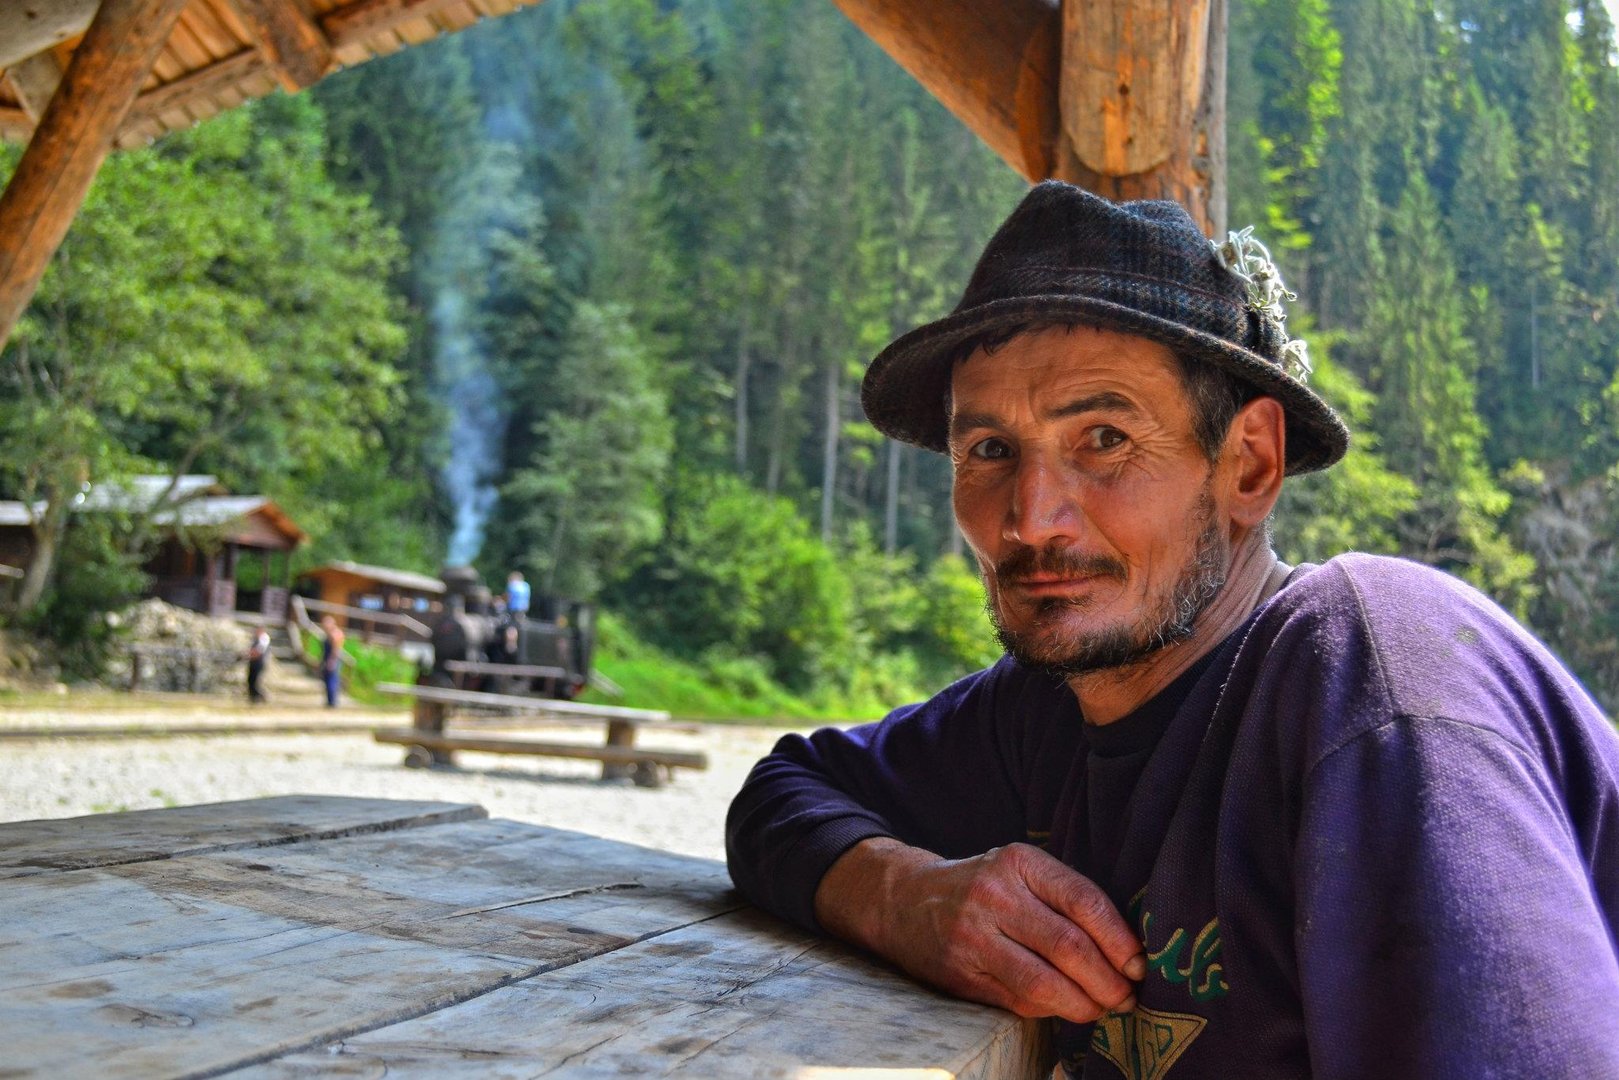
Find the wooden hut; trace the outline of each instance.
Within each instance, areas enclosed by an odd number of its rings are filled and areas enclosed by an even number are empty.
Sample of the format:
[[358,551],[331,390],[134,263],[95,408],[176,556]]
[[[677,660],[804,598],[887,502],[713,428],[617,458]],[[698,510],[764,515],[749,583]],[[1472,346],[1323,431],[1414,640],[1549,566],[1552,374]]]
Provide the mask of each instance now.
[[[524,0],[31,0],[0,5],[0,136],[29,143],[0,203],[0,345],[7,340],[108,152],[190,124],[278,87],[296,91],[337,69],[431,39],[534,1]],[[1110,197],[1164,197],[1179,200],[1212,232],[1223,226],[1225,0],[835,0],[838,7],[1026,178],[1064,178]]]
[[364,618],[357,613],[363,611],[410,615],[423,622],[443,610],[445,584],[435,577],[403,570],[338,560],[299,574],[297,592],[325,603],[358,610],[334,613],[341,625],[347,626],[351,618]]
[[[150,523],[162,536],[144,569],[151,579],[149,594],[181,607],[224,619],[242,612],[279,623],[286,618],[293,553],[308,537],[274,502],[263,496],[232,496],[210,475],[186,475],[175,481],[166,476],[137,476],[124,483],[93,486],[78,509],[79,513],[137,512],[150,514]],[[16,501],[0,501],[0,565],[22,569],[34,557],[30,508]],[[236,577],[243,556],[260,561],[259,588],[239,591]]]

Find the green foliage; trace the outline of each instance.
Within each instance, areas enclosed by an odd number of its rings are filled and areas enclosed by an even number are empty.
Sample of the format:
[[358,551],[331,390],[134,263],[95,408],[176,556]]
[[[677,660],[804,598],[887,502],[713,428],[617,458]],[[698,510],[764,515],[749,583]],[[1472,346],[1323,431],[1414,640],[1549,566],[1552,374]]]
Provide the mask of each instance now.
[[68,679],[96,680],[102,676],[118,642],[117,628],[107,616],[126,607],[140,597],[148,582],[137,561],[127,554],[128,521],[113,513],[87,516],[74,528],[67,531],[58,558],[59,570],[55,584],[26,620],[28,627],[56,645],[56,659]]
[[1390,469],[1378,450],[1378,437],[1368,423],[1375,407],[1375,396],[1353,375],[1331,360],[1332,335],[1316,334],[1310,336],[1314,369],[1310,385],[1338,411],[1356,434],[1344,459],[1330,470],[1287,479],[1275,512],[1274,541],[1277,552],[1289,563],[1321,562],[1343,552],[1358,550],[1384,554],[1399,554],[1398,523],[1418,504],[1418,486],[1409,478]]
[[671,431],[664,398],[655,384],[649,357],[630,326],[626,309],[582,303],[575,308],[573,322],[549,386],[550,408],[535,424],[536,451],[530,463],[514,471],[502,494],[514,511],[511,525],[525,541],[518,563],[536,573],[543,592],[592,599],[632,553],[656,542],[661,532],[660,493],[671,450]]
[[[834,719],[858,718],[864,716],[791,693],[773,681],[756,661],[710,657],[711,663],[681,659],[638,638],[624,620],[608,611],[599,614],[596,667],[624,690],[623,696],[611,699],[613,704],[664,709],[682,717],[707,720],[768,720],[799,721],[807,718]],[[583,700],[603,699],[599,693],[591,690]]]
[[[0,490],[45,507],[39,534],[48,546],[63,534],[71,502],[87,481],[106,483],[134,471],[213,471],[231,486],[283,497],[312,524],[335,531],[343,509],[321,493],[322,480],[372,451],[397,402],[393,359],[404,339],[385,283],[400,249],[362,197],[339,192],[324,176],[322,117],[308,99],[276,97],[247,106],[149,148],[109,158],[0,365]],[[126,555],[138,558],[154,534],[139,521],[124,536]],[[51,581],[47,556],[40,582]]]
[[611,598],[623,610],[633,603],[637,624],[653,643],[684,656],[754,657],[766,664],[773,677],[797,692],[842,685],[853,645],[852,597],[834,558],[787,499],[765,496],[734,477],[685,478],[676,489],[664,542],[644,554],[638,568]]

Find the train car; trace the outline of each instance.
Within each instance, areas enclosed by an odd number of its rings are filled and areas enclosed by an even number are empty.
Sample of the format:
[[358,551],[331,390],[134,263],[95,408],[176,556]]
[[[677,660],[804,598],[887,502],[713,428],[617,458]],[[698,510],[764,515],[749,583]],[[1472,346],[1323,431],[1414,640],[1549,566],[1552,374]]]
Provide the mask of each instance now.
[[447,589],[444,611],[432,624],[433,664],[420,681],[438,686],[569,700],[577,696],[589,684],[594,641],[594,619],[592,606],[536,595],[527,615],[496,613],[489,590],[471,567],[445,568],[440,575]]

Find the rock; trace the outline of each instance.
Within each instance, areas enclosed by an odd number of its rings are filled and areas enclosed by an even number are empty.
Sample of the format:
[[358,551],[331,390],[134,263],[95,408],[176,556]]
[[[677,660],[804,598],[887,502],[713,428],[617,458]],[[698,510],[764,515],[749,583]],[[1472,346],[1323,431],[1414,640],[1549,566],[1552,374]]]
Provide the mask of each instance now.
[[140,652],[141,687],[160,690],[206,692],[243,683],[243,658],[252,636],[245,627],[178,608],[154,598],[138,603],[121,615],[126,627],[126,644],[119,674],[128,679],[130,654]]

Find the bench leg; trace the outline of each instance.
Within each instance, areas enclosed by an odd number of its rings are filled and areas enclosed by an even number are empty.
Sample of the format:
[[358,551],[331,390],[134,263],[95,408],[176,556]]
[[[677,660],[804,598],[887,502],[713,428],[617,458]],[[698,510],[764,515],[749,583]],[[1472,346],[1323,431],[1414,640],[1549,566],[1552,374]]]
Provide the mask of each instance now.
[[[448,711],[443,703],[416,699],[413,708],[413,725],[418,730],[437,735],[443,734]],[[414,747],[407,752],[405,763],[408,767],[441,766],[454,766],[451,752]]]
[[[610,747],[632,747],[635,741],[636,729],[633,723],[623,720],[609,719],[607,723],[606,745]],[[636,773],[636,765],[603,762],[602,780],[613,780],[634,777]]]

